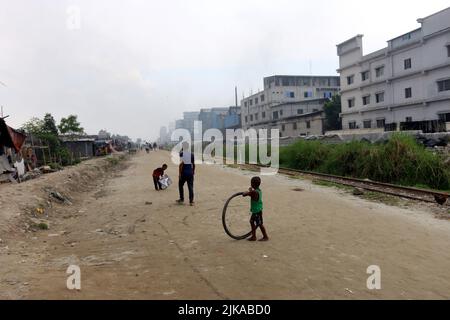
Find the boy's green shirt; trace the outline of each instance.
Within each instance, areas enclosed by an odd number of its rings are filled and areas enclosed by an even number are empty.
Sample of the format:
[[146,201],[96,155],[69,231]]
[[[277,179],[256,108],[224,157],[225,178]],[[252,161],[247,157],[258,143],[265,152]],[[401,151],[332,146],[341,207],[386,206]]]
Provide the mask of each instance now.
[[257,201],[253,201],[255,200],[251,199],[251,207],[250,209],[252,214],[256,214],[259,213],[263,211],[262,192],[259,188],[255,189],[255,191],[259,193],[258,194],[259,196]]

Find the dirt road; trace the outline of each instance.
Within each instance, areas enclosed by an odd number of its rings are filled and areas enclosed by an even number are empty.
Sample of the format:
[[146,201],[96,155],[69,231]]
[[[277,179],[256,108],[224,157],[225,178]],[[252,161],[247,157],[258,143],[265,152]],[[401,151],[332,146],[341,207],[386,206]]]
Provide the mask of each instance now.
[[[164,162],[169,163],[169,176],[177,177],[175,166],[170,163],[167,152],[142,153],[130,159],[125,169],[99,181],[86,181],[86,190],[74,197],[72,205],[60,206],[50,216],[50,230],[13,235],[13,229],[4,230],[0,247],[0,298],[7,299],[337,299],[408,299],[413,298],[450,299],[450,222],[435,219],[431,214],[366,201],[331,188],[315,186],[309,182],[277,176],[263,178],[265,221],[271,241],[266,243],[236,242],[226,236],[221,225],[221,212],[224,201],[233,193],[246,190],[253,173],[217,166],[198,166],[196,181],[196,207],[179,206],[174,203],[178,196],[176,185],[163,192],[154,192],[150,172]],[[81,291],[71,291],[66,288],[66,269],[71,263],[81,267]],[[381,267],[381,290],[370,291],[366,288],[367,269],[371,264]],[[0,189],[1,194],[14,197],[16,185]]]

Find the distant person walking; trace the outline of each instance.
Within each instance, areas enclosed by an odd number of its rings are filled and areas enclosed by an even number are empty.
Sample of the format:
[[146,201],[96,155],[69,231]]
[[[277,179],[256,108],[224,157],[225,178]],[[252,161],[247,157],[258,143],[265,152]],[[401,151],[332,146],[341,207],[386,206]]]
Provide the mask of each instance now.
[[181,162],[179,168],[179,193],[180,199],[176,202],[184,205],[184,184],[187,183],[189,192],[189,197],[190,205],[193,206],[194,204],[194,186],[195,166],[195,162],[194,155],[190,151],[190,145],[186,142],[183,143],[183,148],[180,154],[180,158]]

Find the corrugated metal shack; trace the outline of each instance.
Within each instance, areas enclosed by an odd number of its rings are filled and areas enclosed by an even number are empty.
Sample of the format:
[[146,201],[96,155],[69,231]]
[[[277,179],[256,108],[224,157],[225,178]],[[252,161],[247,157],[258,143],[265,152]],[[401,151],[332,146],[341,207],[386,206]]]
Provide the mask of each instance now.
[[60,137],[62,144],[68,149],[71,154],[73,158],[81,159],[85,159],[94,157],[95,139],[86,137]]

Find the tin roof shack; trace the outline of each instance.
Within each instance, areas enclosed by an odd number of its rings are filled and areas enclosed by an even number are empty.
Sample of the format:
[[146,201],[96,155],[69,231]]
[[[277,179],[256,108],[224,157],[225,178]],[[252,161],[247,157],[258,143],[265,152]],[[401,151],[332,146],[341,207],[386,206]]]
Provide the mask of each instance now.
[[73,159],[77,159],[81,160],[90,158],[94,157],[94,151],[95,139],[88,137],[77,137],[69,136],[71,137],[61,136],[60,139],[63,145],[68,149],[70,154]]
[[15,130],[7,125],[3,118],[0,118],[0,147],[3,147],[12,148],[17,152],[20,150],[26,138],[26,135],[16,130]]
[[0,117],[0,182],[8,181],[15,182],[14,177],[17,172],[15,166],[19,164],[18,162],[21,162],[22,169],[24,164],[23,159],[18,159],[17,154],[20,150],[25,140],[26,136],[22,133],[13,129],[7,125],[3,118]]

